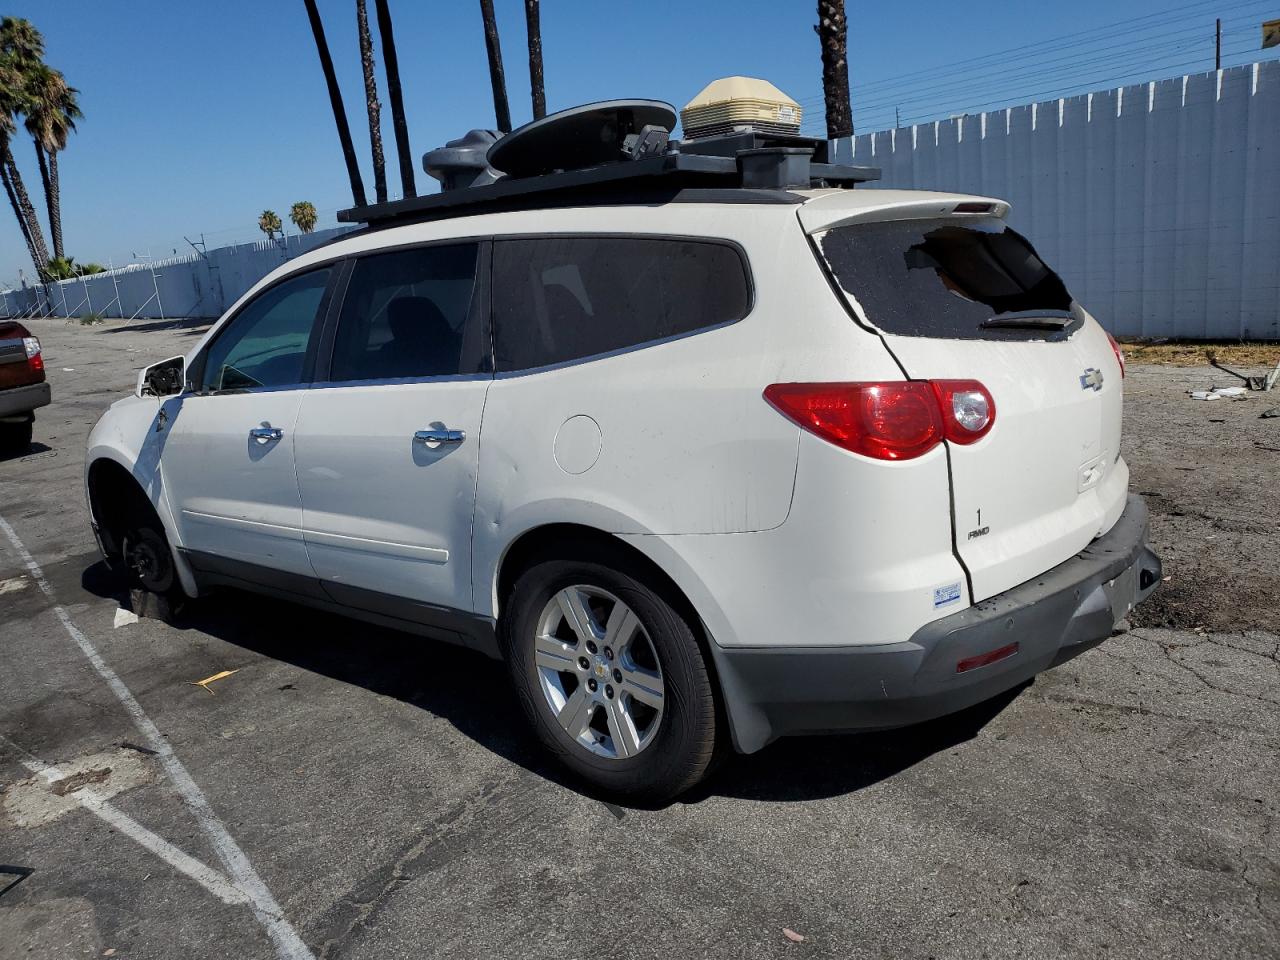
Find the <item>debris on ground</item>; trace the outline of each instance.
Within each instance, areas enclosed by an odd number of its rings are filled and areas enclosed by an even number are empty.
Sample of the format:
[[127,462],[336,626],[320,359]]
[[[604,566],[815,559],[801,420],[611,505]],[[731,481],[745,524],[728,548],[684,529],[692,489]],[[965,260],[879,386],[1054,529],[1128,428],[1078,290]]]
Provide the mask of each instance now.
[[1273,418],[1280,417],[1280,407],[1275,407],[1267,410],[1260,414],[1260,418]]
[[1253,376],[1240,373],[1223,365],[1218,359],[1216,351],[1212,349],[1205,350],[1206,357],[1210,365],[1243,381],[1248,390],[1259,391],[1270,391],[1275,385],[1280,376],[1280,362],[1268,374],[1260,376]]
[[789,940],[796,943],[801,943],[805,941],[806,937],[789,928],[784,927],[782,930],[783,935]]
[[95,769],[80,771],[76,773],[51,782],[50,788],[55,795],[61,797],[93,784],[99,784],[107,780],[112,771],[110,767],[100,767]]
[[188,682],[192,685],[196,685],[204,689],[212,695],[213,691],[209,688],[209,684],[232,675],[239,671],[238,670],[224,670],[202,680]]
[[139,622],[139,616],[135,613],[122,607],[118,607],[115,612],[113,627],[118,628]]
[[1188,394],[1192,399],[1206,401],[1225,399],[1240,401],[1248,400],[1248,391],[1243,387],[1215,387],[1209,390],[1197,390],[1189,391]]
[[0,595],[19,591],[27,588],[29,582],[26,577],[19,576],[11,578],[0,580]]

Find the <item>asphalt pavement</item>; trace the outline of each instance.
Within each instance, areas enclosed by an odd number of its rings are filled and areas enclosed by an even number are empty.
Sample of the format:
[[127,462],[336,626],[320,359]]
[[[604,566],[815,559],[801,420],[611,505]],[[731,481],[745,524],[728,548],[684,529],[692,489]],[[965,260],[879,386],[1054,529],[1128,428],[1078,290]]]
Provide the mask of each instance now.
[[[472,653],[246,594],[224,593],[194,606],[180,628],[122,615],[120,587],[98,560],[81,491],[85,436],[108,402],[130,391],[140,366],[189,349],[202,326],[37,321],[55,402],[37,415],[33,450],[0,466],[0,957],[265,958],[885,957],[1280,957],[1280,660],[1276,627],[1238,614],[1233,629],[1141,627],[1120,635],[1009,696],[954,717],[899,732],[780,741],[755,756],[731,758],[695,793],[660,809],[623,808],[590,796],[545,760],[523,726],[500,665]],[[1181,401],[1181,383],[1166,369],[1131,370],[1130,416],[1159,424],[1152,410]],[[1148,479],[1136,457],[1134,489]]]

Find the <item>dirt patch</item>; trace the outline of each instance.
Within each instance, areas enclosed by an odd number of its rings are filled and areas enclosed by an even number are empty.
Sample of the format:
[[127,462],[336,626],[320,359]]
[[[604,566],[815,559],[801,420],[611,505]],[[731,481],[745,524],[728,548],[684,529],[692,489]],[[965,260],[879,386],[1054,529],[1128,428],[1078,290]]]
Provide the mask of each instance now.
[[87,786],[104,782],[110,777],[112,770],[108,767],[101,767],[76,773],[50,783],[50,789],[57,796],[61,797]]
[[105,799],[151,781],[154,775],[153,765],[148,757],[135,751],[122,748],[88,755],[55,766],[59,775],[55,780],[43,774],[37,774],[6,787],[3,794],[1,825],[6,821],[18,827],[42,826],[80,808],[82,791],[92,792],[98,798]]
[[1121,341],[1127,363],[1134,365],[1166,365],[1195,367],[1207,365],[1211,354],[1220,362],[1230,367],[1240,366],[1266,368],[1255,370],[1241,370],[1242,373],[1261,374],[1274,367],[1280,360],[1280,344],[1272,342],[1197,342],[1177,341],[1158,343],[1147,341]]
[[[1132,616],[1133,625],[1234,632],[1254,628],[1276,630],[1280,620],[1280,516],[1275,479],[1280,472],[1280,430],[1280,418],[1259,419],[1261,411],[1280,404],[1280,391],[1252,394],[1247,401],[1206,403],[1189,399],[1186,393],[1222,376],[1211,367],[1180,368],[1131,364],[1126,382],[1126,419],[1123,451],[1131,470],[1131,488],[1144,495],[1151,513],[1151,543],[1162,558],[1168,579]],[[1279,356],[1280,345],[1269,346]]]

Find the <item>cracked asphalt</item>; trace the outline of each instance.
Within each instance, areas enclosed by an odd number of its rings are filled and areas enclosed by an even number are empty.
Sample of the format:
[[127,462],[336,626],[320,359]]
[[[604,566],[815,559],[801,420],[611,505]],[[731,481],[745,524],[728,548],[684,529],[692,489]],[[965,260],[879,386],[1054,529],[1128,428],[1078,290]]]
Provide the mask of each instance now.
[[[522,727],[499,665],[460,650],[248,595],[226,594],[196,607],[180,629],[147,620],[115,627],[120,588],[98,562],[80,489],[85,435],[108,402],[130,390],[141,365],[186,350],[199,328],[94,326],[38,321],[55,402],[38,414],[32,452],[0,463],[0,512],[43,570],[58,606],[133,694],[278,904],[279,914],[315,958],[664,957],[1259,957],[1280,957],[1280,701],[1275,486],[1280,420],[1257,419],[1266,402],[1198,404],[1182,396],[1213,371],[1148,366],[1129,370],[1126,448],[1135,487],[1153,503],[1153,541],[1171,579],[1131,629],[1002,699],[925,726],[885,734],[785,740],[752,757],[730,759],[700,791],[662,809],[618,808],[584,794],[546,763]],[[0,539],[0,958],[284,956],[259,916],[182,861],[224,870],[211,840],[138,727],[70,634],[6,537]],[[105,799],[114,821],[57,796],[32,773],[44,764],[67,770]],[[237,671],[203,689],[191,683],[224,670]]]

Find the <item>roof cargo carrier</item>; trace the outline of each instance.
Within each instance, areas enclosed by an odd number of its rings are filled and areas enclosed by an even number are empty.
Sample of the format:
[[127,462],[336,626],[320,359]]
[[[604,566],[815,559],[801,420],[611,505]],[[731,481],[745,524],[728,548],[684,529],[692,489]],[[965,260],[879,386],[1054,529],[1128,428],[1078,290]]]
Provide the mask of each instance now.
[[745,123],[730,131],[677,140],[671,138],[677,114],[671,104],[650,100],[612,100],[571,108],[531,122],[506,135],[487,130],[477,130],[423,155],[424,170],[442,182],[441,193],[346,209],[337,213],[340,221],[378,226],[523,208],[684,201],[757,202],[795,202],[790,190],[850,186],[879,178],[879,169],[831,163],[827,141],[779,130],[776,124],[762,130]]

